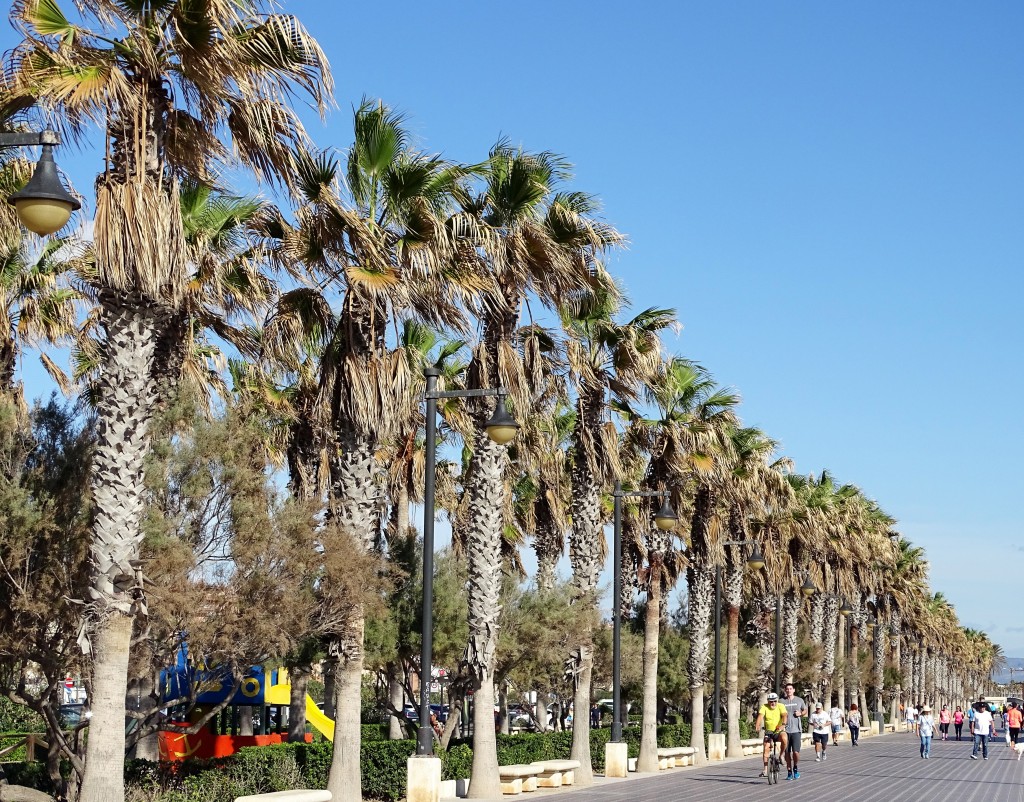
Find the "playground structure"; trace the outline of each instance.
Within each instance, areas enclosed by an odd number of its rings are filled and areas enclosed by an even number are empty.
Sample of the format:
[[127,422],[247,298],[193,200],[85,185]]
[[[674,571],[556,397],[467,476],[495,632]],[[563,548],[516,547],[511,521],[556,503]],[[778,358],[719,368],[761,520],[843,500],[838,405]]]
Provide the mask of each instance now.
[[[285,669],[266,670],[261,666],[252,666],[224,709],[198,732],[190,735],[171,732],[160,732],[158,738],[160,760],[178,761],[190,758],[223,758],[243,747],[280,743],[286,739],[284,718],[290,703],[291,689]],[[179,653],[177,664],[161,673],[162,697],[166,701],[187,696],[194,691],[196,704],[190,715],[190,720],[177,722],[186,725],[198,720],[212,707],[223,703],[234,687],[229,671],[201,663],[196,665],[188,659],[187,648],[183,646]],[[305,701],[306,722],[329,740],[333,740],[335,722],[324,714],[307,693]],[[253,735],[241,735],[241,715],[251,715],[255,711]],[[306,734],[307,743],[312,740],[312,734]]]

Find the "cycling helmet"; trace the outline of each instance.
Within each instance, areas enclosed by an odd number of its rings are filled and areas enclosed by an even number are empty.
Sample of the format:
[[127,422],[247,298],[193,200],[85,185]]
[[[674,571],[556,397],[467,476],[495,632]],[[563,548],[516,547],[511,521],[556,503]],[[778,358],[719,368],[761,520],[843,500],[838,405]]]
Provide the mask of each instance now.
[[767,696],[767,701],[778,701],[779,697],[778,694],[774,693],[769,693]]

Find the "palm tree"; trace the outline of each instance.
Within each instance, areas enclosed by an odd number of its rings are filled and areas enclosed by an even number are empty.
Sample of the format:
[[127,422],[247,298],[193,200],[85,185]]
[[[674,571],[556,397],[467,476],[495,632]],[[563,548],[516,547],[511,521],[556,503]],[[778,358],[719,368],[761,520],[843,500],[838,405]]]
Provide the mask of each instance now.
[[[341,294],[340,312],[328,315],[329,301],[316,287],[303,287],[287,293],[287,305],[281,304],[273,326],[279,340],[296,342],[309,327],[301,322],[310,311],[326,334],[326,345],[319,362],[318,412],[327,427],[326,454],[330,477],[328,512],[332,532],[344,542],[323,544],[327,552],[355,546],[365,555],[379,553],[384,526],[382,490],[386,485],[386,473],[378,455],[409,431],[410,411],[416,407],[414,365],[401,341],[389,342],[389,326],[408,314],[427,324],[464,326],[456,303],[464,299],[458,277],[449,270],[453,253],[448,220],[464,169],[410,148],[402,117],[378,102],[364,102],[354,113],[355,140],[349,155],[345,179],[351,195],[349,206],[339,195],[340,164],[331,154],[302,152],[296,156],[297,185],[304,199],[294,227],[281,223],[284,256],[320,277],[325,286]],[[338,662],[335,692],[336,729],[328,786],[338,799],[359,799],[359,699],[363,661],[364,612],[359,602],[348,607],[347,618],[338,629],[324,632],[332,659]]]
[[[570,379],[577,393],[573,438],[570,555],[573,571],[573,589],[580,602],[596,608],[598,579],[606,551],[603,529],[606,520],[601,503],[601,491],[612,477],[620,474],[617,435],[613,424],[606,418],[609,394],[623,403],[635,400],[641,381],[653,377],[661,361],[659,332],[676,324],[673,310],[649,308],[623,324],[613,320],[619,306],[619,296],[607,285],[581,295],[572,308],[563,307],[562,320],[568,339],[566,348]],[[574,652],[580,658],[573,668],[575,679],[574,710],[590,710],[593,661],[593,632],[581,630]],[[578,715],[573,717],[573,744],[570,757],[582,763],[582,784],[590,784],[590,716]]]
[[[687,664],[691,695],[691,744],[695,749],[695,762],[702,765],[706,760],[704,741],[704,693],[709,663],[714,574],[710,556],[718,538],[710,533],[718,492],[728,468],[724,457],[728,428],[736,424],[734,409],[739,399],[733,392],[716,387],[710,373],[694,362],[677,357],[665,361],[656,376],[645,383],[644,400],[656,409],[658,418],[647,422],[619,401],[617,407],[629,412],[633,420],[644,425],[633,427],[640,433],[646,432],[645,450],[652,456],[644,484],[652,488],[672,489],[674,504],[684,504],[682,489],[688,482],[697,485],[692,500],[690,540],[686,567],[690,641],[690,651]],[[652,553],[656,558],[663,551],[655,547],[663,542],[655,539]],[[649,570],[652,564],[650,554],[647,560]],[[660,575],[654,570],[651,581]],[[653,602],[648,590],[648,606]],[[645,704],[644,715],[649,715]]]
[[[729,473],[723,489],[723,500],[728,508],[728,532],[730,541],[740,542],[748,539],[748,521],[751,511],[766,500],[770,503],[786,500],[790,488],[784,477],[784,470],[790,466],[786,459],[769,460],[779,444],[757,429],[734,427],[729,430]],[[722,594],[727,623],[726,640],[727,757],[742,756],[739,727],[740,704],[738,694],[739,620],[742,601],[744,561],[740,546],[726,546]],[[715,699],[712,704],[720,706],[720,699]]]
[[[550,153],[530,154],[501,142],[493,148],[483,169],[484,187],[480,197],[466,199],[465,209],[475,222],[471,241],[479,257],[477,266],[483,290],[480,305],[481,340],[474,349],[467,382],[472,390],[505,386],[516,409],[524,411],[531,407],[527,377],[513,344],[523,306],[529,293],[554,308],[595,281],[592,271],[599,253],[622,239],[615,231],[591,218],[596,208],[592,199],[580,193],[556,193],[555,185],[570,175],[564,161]],[[470,794],[477,798],[501,794],[491,711],[494,699],[494,660],[497,641],[504,509],[508,500],[505,481],[506,449],[488,439],[484,427],[494,408],[493,400],[482,398],[469,406],[475,427],[465,498],[464,528],[469,564],[469,640],[465,660],[475,692],[474,753]]]
[[133,619],[142,606],[135,562],[139,555],[143,465],[149,446],[149,424],[156,394],[150,374],[163,323],[179,307],[186,290],[187,256],[178,185],[183,176],[210,185],[218,163],[238,162],[272,181],[287,180],[291,148],[304,137],[301,124],[286,102],[294,87],[305,89],[323,109],[331,83],[323,53],[294,17],[263,11],[255,1],[197,7],[179,0],[157,4],[88,0],[77,5],[85,18],[81,24],[69,20],[54,1],[26,0],[16,5],[12,17],[24,39],[8,56],[4,85],[7,104],[25,107],[37,103],[74,138],[88,122],[100,125],[106,138],[106,163],[98,178],[94,238],[97,282],[105,332],[98,412],[98,438],[93,487],[97,508],[90,559],[93,569],[90,598],[94,699],[81,797],[82,802],[121,802],[124,792],[122,765],[124,751],[123,700]]

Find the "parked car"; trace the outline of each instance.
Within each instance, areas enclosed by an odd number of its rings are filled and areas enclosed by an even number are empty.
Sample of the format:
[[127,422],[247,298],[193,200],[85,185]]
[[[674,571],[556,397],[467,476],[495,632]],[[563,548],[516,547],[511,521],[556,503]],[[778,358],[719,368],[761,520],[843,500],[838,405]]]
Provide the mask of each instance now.
[[432,713],[437,717],[438,721],[442,724],[446,723],[449,715],[449,705],[431,704],[430,707]]
[[88,718],[92,713],[85,710],[85,705],[82,703],[66,703],[59,706],[59,716],[64,727],[71,729],[76,727],[82,722],[83,718]]
[[414,722],[418,722],[419,719],[418,710],[416,706],[409,704],[403,706],[403,716],[409,721]]

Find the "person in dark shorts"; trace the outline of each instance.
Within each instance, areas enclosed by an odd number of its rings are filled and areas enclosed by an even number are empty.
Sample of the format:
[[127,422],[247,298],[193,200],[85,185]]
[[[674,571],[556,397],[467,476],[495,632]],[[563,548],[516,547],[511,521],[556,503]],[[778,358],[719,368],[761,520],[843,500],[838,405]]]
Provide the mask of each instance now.
[[1017,744],[1023,717],[1021,709],[1014,703],[1009,701],[1004,717],[1009,735],[1008,746],[1011,748]]
[[803,699],[795,695],[795,686],[791,683],[787,683],[784,689],[784,697],[781,701],[787,712],[786,729],[788,742],[786,747],[785,758],[787,765],[787,780],[794,780],[799,779],[799,761],[803,727],[802,717],[807,715],[807,708]]
[[818,702],[815,706],[814,712],[810,715],[809,720],[814,744],[815,756],[815,762],[821,762],[827,759],[826,751],[831,733],[831,721],[828,713],[824,712],[822,703]]

